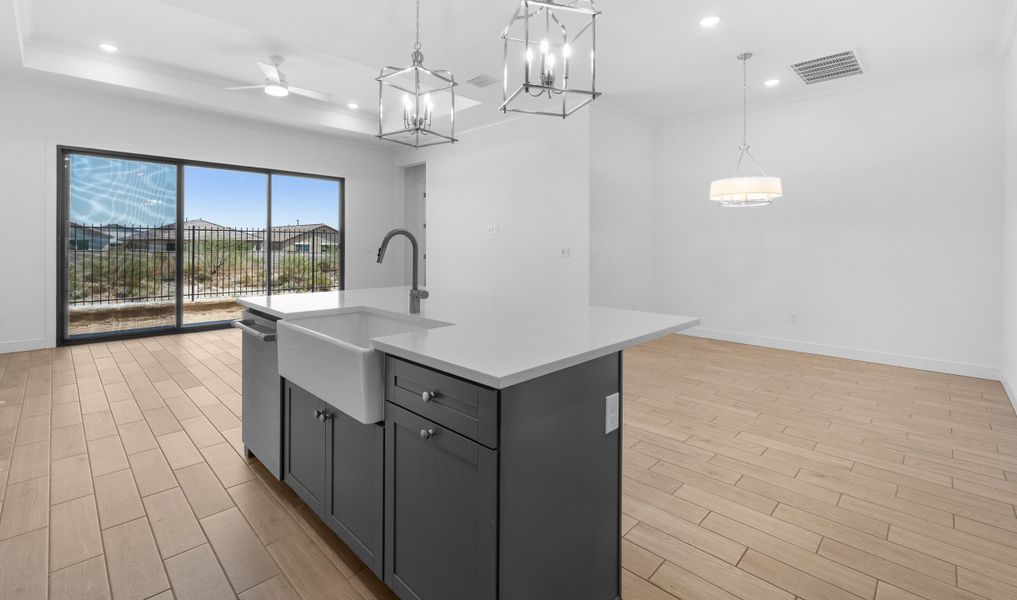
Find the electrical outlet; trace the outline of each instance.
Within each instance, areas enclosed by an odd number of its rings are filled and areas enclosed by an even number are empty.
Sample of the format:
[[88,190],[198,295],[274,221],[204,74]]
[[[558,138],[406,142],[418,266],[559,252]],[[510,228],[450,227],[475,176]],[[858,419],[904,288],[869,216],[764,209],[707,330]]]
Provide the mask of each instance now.
[[798,313],[791,313],[789,319],[790,324],[795,324],[795,325],[799,323],[799,317]]
[[488,229],[488,233],[493,235],[500,234],[500,226],[496,225],[489,225]]
[[606,419],[605,424],[605,434],[611,433],[619,428],[619,406],[620,396],[617,392],[606,397],[606,410],[605,415]]
[[569,247],[563,247],[560,254],[562,258],[570,258],[571,256],[571,248]]

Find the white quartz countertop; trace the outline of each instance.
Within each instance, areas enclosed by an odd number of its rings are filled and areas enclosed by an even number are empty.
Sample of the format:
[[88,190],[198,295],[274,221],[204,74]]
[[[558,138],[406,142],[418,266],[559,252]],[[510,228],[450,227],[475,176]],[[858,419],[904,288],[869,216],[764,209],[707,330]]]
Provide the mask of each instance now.
[[[421,301],[419,317],[451,323],[443,327],[372,338],[371,343],[378,350],[494,388],[501,389],[659,337],[699,325],[699,318],[593,306],[507,298],[429,288],[430,298]],[[408,315],[409,287],[395,287],[240,298],[241,305],[284,320],[364,310],[385,314]]]

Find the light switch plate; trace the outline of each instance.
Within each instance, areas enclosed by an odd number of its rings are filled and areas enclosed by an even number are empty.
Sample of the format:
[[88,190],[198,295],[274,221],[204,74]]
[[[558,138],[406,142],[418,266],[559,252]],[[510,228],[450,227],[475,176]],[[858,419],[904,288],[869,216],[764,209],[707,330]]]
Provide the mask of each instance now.
[[617,392],[606,397],[606,409],[605,434],[611,433],[619,428],[619,404],[620,396]]

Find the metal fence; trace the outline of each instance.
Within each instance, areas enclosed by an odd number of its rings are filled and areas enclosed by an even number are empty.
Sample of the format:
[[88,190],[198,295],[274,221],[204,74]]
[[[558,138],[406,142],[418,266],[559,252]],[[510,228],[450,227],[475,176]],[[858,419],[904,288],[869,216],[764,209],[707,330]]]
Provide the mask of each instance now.
[[[271,292],[276,293],[334,290],[341,285],[341,233],[331,228],[303,229],[292,227],[273,228],[270,237],[264,229],[195,227],[185,227],[180,257],[183,263],[182,293],[185,300],[237,297],[269,293],[268,268],[271,261]],[[176,296],[177,239],[175,226],[151,227],[70,224],[67,237],[68,301],[71,306],[141,302],[173,301]]]

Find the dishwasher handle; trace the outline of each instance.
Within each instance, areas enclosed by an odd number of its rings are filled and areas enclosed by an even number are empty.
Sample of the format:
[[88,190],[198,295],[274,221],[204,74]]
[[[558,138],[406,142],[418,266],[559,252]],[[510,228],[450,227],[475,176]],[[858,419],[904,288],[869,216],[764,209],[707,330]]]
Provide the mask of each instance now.
[[259,325],[256,321],[250,320],[237,320],[233,322],[233,327],[239,329],[246,334],[250,335],[264,342],[276,342],[276,334],[275,330]]

